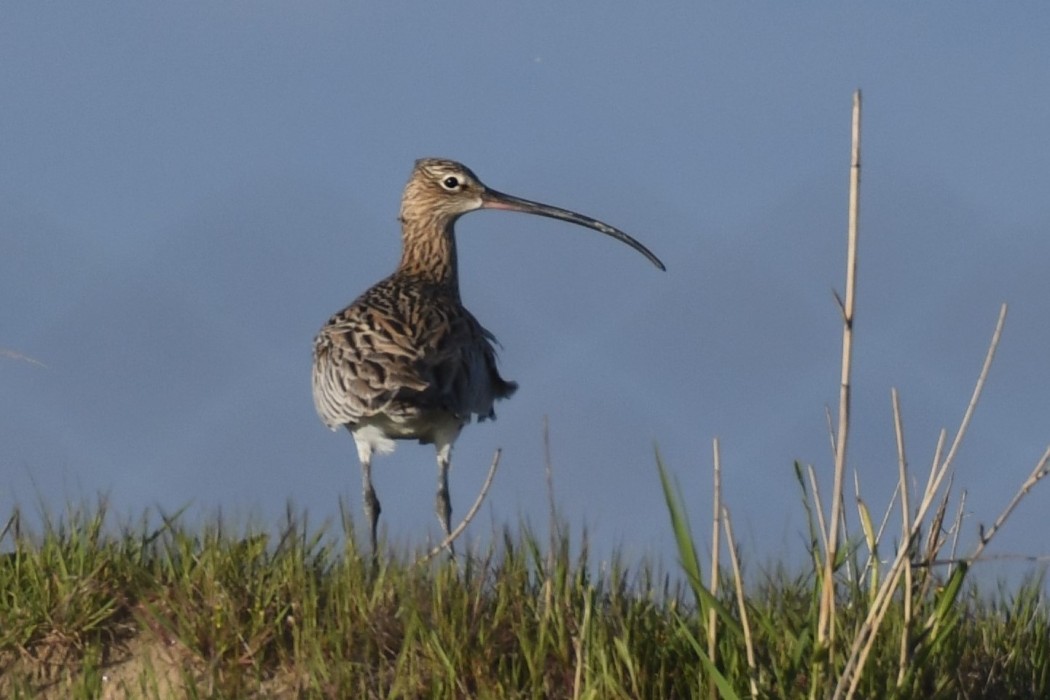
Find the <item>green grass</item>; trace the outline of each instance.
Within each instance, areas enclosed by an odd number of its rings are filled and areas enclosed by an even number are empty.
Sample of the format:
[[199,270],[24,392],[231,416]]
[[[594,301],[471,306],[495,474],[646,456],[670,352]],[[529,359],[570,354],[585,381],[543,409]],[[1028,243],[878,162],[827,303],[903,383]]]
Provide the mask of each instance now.
[[[748,697],[752,678],[761,697],[802,697],[829,692],[825,679],[813,677],[818,574],[773,571],[746,586],[746,603],[756,667],[751,671],[730,573],[713,595],[695,576],[667,575],[651,564],[632,566],[617,557],[601,568],[589,559],[586,538],[562,534],[546,544],[526,526],[504,530],[484,552],[418,567],[407,554],[383,556],[374,571],[368,556],[355,548],[349,521],[335,532],[311,531],[290,513],[277,534],[225,531],[220,522],[191,529],[176,515],[151,528],[143,523],[108,528],[105,503],[48,520],[39,533],[24,532],[18,511],[11,515],[0,542],[6,552],[0,560],[0,697],[285,697],[676,698],[709,697],[708,678],[724,697]],[[946,593],[942,583],[915,570],[914,619],[948,621],[947,633],[936,634],[919,623],[911,638],[913,665],[898,684],[902,606],[893,606],[881,628],[857,690],[858,697],[1050,697],[1050,627],[1040,579],[982,596],[972,588],[952,597],[948,612],[937,612]],[[842,575],[836,621],[839,665],[868,608],[867,578]],[[681,550],[696,549],[675,492],[668,482],[669,506]],[[713,659],[707,652],[704,610],[716,609],[720,627]]]

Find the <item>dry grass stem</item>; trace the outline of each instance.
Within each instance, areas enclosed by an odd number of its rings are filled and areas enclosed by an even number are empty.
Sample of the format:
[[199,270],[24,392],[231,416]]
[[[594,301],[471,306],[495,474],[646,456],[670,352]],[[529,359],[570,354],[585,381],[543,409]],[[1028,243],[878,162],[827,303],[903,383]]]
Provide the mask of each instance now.
[[[713,596],[717,596],[719,587],[720,567],[720,546],[722,498],[720,447],[718,438],[714,438],[712,447],[713,451],[713,515],[711,549],[710,580],[710,591]],[[717,612],[713,607],[708,611],[707,630],[707,653],[712,663],[717,663]],[[708,678],[708,695],[712,698],[717,697],[717,689],[713,678]]]
[[953,526],[952,539],[952,546],[950,552],[950,563],[947,570],[947,574],[950,579],[955,566],[955,559],[957,554],[959,538],[962,528],[962,523],[965,512],[965,506],[968,494],[967,490],[963,490],[961,494]]
[[1000,341],[1007,314],[1007,304],[1002,303],[998,318],[991,342],[968,405],[955,437],[945,460],[945,464],[951,464],[961,444],[962,440],[971,421],[986,381]]
[[851,160],[850,167],[847,248],[845,301],[842,305],[843,331],[840,396],[830,521],[828,528],[828,548],[826,553],[821,601],[816,637],[821,645],[826,645],[830,653],[834,639],[835,592],[834,565],[837,556],[840,516],[843,498],[843,482],[848,444],[850,416],[850,396],[854,316],[855,311],[859,209],[861,112],[861,93],[858,89],[853,96]]
[[1050,447],[1048,447],[1017,492],[989,529],[982,529],[979,543],[972,555],[966,561],[971,564],[979,559],[985,548],[999,530],[1022,499],[1040,480],[1047,476],[1050,460]]
[[945,540],[943,527],[954,482],[954,475],[950,475],[946,487],[941,492],[937,508],[931,518],[927,533],[926,544],[921,557],[923,561],[929,561],[936,557],[936,552],[940,550]]
[[824,512],[820,494],[818,482],[816,478],[815,471],[812,465],[807,465],[807,473],[810,483],[811,490],[813,495],[814,509],[816,513],[819,531],[822,541],[823,551],[828,552],[828,544],[826,524],[824,517]]
[[897,503],[901,489],[899,484],[897,484],[890,496],[890,499],[884,511],[876,536],[876,542],[882,542],[885,531],[889,525],[889,521],[892,515],[893,510]]
[[722,508],[722,518],[725,529],[728,550],[733,571],[736,596],[745,645],[750,689],[752,698],[758,698],[758,689],[757,666],[743,585],[743,579],[735,542],[733,535],[731,520],[728,509]]
[[[898,478],[897,491],[900,495],[901,515],[901,533],[911,532],[910,505],[907,463],[902,416],[898,392],[894,387],[891,391],[891,397],[898,465]],[[903,613],[898,671],[898,684],[903,683],[908,669],[910,659],[911,637],[913,614],[913,574],[911,562],[912,556],[910,551],[913,545],[910,538],[898,545],[907,551],[907,562],[904,566],[904,583],[902,595]]]
[[457,540],[476,515],[490,488],[497,470],[501,455],[501,449],[497,449],[482,486],[474,502],[464,518],[460,522],[441,543],[433,548],[424,556],[417,560],[416,564],[424,564],[444,550]]
[[923,493],[929,493],[937,476],[939,466],[942,462],[942,457],[946,443],[947,435],[947,430],[942,428],[938,436],[938,441],[936,445],[934,454],[925,488]]

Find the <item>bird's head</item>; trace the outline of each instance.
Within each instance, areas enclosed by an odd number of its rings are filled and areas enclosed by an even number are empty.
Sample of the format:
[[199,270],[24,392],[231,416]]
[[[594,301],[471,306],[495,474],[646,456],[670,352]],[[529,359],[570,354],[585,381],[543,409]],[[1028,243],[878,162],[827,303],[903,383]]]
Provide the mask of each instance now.
[[456,161],[432,158],[418,159],[404,191],[400,218],[407,229],[436,229],[451,233],[451,224],[461,215],[479,209],[495,209],[528,213],[557,219],[593,229],[623,242],[642,254],[661,270],[665,269],[663,263],[648,249],[623,231],[590,217],[568,210],[502,193],[485,186],[470,169]]
[[401,219],[405,222],[436,219],[453,221],[463,214],[483,207],[486,188],[469,168],[455,161],[431,158],[417,160],[404,191],[401,208]]

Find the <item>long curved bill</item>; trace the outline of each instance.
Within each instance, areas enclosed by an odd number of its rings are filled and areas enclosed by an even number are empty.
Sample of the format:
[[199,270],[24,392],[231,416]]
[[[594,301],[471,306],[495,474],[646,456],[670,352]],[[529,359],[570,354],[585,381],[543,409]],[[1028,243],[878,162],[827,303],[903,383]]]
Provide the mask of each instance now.
[[593,229],[616,239],[628,245],[646,257],[660,270],[665,271],[666,267],[660,259],[641,243],[623,231],[590,217],[568,210],[528,200],[486,188],[481,196],[482,202],[481,208],[515,211],[558,219]]

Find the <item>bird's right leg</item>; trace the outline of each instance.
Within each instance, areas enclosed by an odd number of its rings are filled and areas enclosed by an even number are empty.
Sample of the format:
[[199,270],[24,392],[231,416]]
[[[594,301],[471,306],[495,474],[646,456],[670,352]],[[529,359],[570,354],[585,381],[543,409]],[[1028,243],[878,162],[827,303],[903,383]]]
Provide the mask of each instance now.
[[447,457],[439,459],[438,485],[436,496],[436,513],[440,522],[444,536],[447,540],[451,535],[450,522],[451,512],[451,508],[448,484],[449,461]]
[[362,475],[362,485],[364,512],[369,521],[370,529],[370,543],[373,560],[377,557],[378,552],[377,545],[377,525],[381,507],[372,482],[371,465],[372,450],[370,446],[359,446],[359,456],[361,461]]
[[452,447],[462,428],[461,424],[450,422],[437,431],[434,442],[437,453],[438,473],[438,486],[436,496],[436,514],[441,525],[450,558],[454,559],[455,554],[450,521],[451,517],[451,507],[448,482]]

